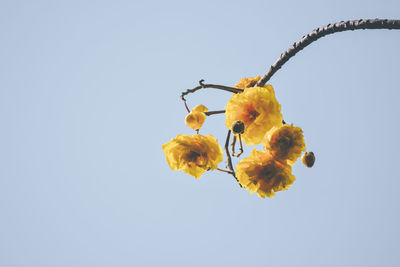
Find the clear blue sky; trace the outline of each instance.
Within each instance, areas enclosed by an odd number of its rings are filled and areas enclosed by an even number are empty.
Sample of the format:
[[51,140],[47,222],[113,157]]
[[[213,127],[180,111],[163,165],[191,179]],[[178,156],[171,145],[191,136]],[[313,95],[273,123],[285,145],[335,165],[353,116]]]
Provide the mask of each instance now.
[[[339,33],[324,38],[308,47],[288,62],[269,82],[274,86],[286,122],[303,127],[308,150],[315,151],[317,161],[314,168],[308,169],[298,162],[292,169],[297,179],[291,188],[271,199],[262,199],[240,188],[231,176],[217,172],[207,172],[198,180],[181,172],[170,171],[160,146],[179,134],[193,134],[184,124],[185,110],[179,98],[181,91],[195,86],[201,78],[210,83],[233,85],[241,78],[263,74],[285,49],[314,28],[340,20],[367,18],[400,18],[400,1],[126,1],[1,1],[0,8],[0,267],[174,266],[399,266],[400,208],[398,160],[399,142],[399,91],[400,31],[374,30]],[[210,89],[188,97],[188,105],[205,104],[210,110],[223,109],[231,94]],[[223,115],[209,116],[201,133],[215,135],[223,146],[226,132]]]

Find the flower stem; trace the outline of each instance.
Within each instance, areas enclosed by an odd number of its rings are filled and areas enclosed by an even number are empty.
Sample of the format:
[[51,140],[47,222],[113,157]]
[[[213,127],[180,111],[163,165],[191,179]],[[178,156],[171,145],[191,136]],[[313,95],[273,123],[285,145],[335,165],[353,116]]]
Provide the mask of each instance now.
[[218,111],[213,111],[203,112],[208,116],[212,115],[217,114],[225,113],[225,110],[216,110]]
[[188,112],[189,114],[190,112],[190,110],[188,106],[187,105],[186,100],[183,100],[185,107]]
[[258,81],[257,86],[264,86],[267,81],[292,57],[298,52],[313,42],[327,35],[339,32],[351,30],[368,29],[400,29],[400,20],[376,19],[362,19],[356,20],[343,21],[327,25],[316,29],[308,34],[303,36],[301,40],[293,44],[289,49],[282,53],[278,60],[274,63],[261,79]]
[[230,170],[232,175],[236,180],[238,183],[241,188],[242,186],[239,182],[236,176],[235,177],[235,172],[233,166],[232,161],[229,150],[229,144],[231,132],[231,130],[228,130],[227,136],[225,144],[225,153],[227,157],[227,165],[226,167]]
[[235,153],[235,149],[236,139],[237,139],[235,135],[234,134],[233,140],[231,145],[232,155],[232,156],[237,157],[239,157],[243,152],[243,147],[241,138],[241,134],[238,134],[239,141],[240,145],[240,151],[239,153]]
[[225,170],[218,168],[216,170],[227,173],[232,174],[233,174],[231,171]]

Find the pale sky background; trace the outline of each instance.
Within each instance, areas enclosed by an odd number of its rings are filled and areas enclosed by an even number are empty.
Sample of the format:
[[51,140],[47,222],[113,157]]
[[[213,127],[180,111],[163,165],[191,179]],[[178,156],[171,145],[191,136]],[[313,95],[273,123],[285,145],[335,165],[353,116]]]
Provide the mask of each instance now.
[[[314,168],[308,169],[298,162],[292,168],[297,180],[288,191],[280,192],[273,199],[262,199],[239,187],[231,176],[218,172],[207,172],[199,180],[168,168],[161,146],[177,135],[194,133],[183,124],[186,112],[179,98],[181,92],[196,85],[201,78],[209,83],[233,85],[242,77],[262,75],[290,45],[315,28],[341,20],[367,18],[400,19],[400,1],[84,1],[0,1],[0,267],[167,266],[400,266],[400,212],[399,137],[400,31],[372,30],[338,33],[324,38],[311,45],[294,57],[271,79],[285,120],[304,129],[307,147],[318,156]],[[231,94],[211,89],[188,97],[189,107],[204,103],[210,110],[223,109]],[[207,118],[201,134],[213,134],[223,146],[225,138],[224,114]],[[253,149],[247,146],[245,156]]]

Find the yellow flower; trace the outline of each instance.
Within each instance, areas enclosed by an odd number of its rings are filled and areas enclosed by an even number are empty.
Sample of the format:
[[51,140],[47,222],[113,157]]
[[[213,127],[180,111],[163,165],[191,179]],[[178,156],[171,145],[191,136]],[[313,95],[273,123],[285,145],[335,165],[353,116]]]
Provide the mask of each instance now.
[[237,164],[236,171],[236,175],[240,184],[252,193],[257,192],[257,195],[263,198],[268,197],[272,197],[276,194],[274,192],[282,191],[288,189],[296,178],[291,173],[291,166],[277,161],[268,152],[262,151],[257,151],[254,149],[249,157],[245,158]]
[[265,138],[263,143],[265,150],[270,151],[271,155],[277,160],[281,161],[286,162],[291,165],[295,163],[302,153],[306,148],[302,129],[299,127],[295,127],[292,125],[285,124],[280,127],[275,127],[269,131]]
[[255,76],[257,77],[242,78],[234,87],[239,89],[243,89],[255,86],[257,82],[261,79],[261,76]]
[[255,145],[260,143],[267,132],[273,127],[282,125],[282,116],[280,112],[281,107],[275,97],[272,89],[272,91],[264,87],[252,87],[250,88],[246,88],[243,93],[233,95],[226,106],[226,121],[225,123],[226,127],[232,130],[232,124],[236,121],[242,121],[245,125],[245,130],[241,137],[247,145]]
[[[239,89],[243,89],[254,87],[261,78],[261,76],[255,76],[257,77],[242,78],[234,87]],[[268,84],[267,84],[262,87],[267,89],[272,92],[271,93],[275,94],[272,86]]]
[[195,130],[200,129],[202,126],[206,118],[206,114],[204,112],[208,111],[208,109],[203,105],[199,105],[192,109],[192,111],[186,116],[185,121],[186,125],[191,128]]
[[202,135],[196,134],[192,136],[188,135],[179,135],[177,137],[172,139],[167,143],[162,146],[168,164],[172,170],[182,170],[186,173],[195,177],[198,178],[206,171],[211,169],[212,170],[216,169],[219,162],[223,161],[223,154],[222,149],[218,144],[217,139],[211,135],[204,136]]

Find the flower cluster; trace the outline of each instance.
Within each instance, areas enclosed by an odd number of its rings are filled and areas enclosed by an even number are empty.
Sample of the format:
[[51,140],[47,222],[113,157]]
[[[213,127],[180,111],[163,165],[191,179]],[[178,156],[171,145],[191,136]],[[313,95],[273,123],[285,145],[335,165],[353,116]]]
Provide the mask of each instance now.
[[305,144],[303,134],[301,128],[286,124],[272,129],[265,135],[263,143],[264,147],[264,151],[259,151],[253,150],[250,156],[238,163],[236,175],[240,184],[244,187],[250,190],[251,193],[257,192],[260,197],[264,198],[265,196],[270,197],[275,196],[274,192],[286,190],[291,186],[295,179],[291,172],[291,167],[305,150]]
[[[239,157],[241,153],[237,154],[233,151],[237,138],[240,143],[241,152],[243,152],[242,139],[246,145],[254,145],[263,144],[263,150],[253,149],[248,157],[244,158],[237,164],[235,172],[228,152],[228,171],[219,169],[217,164],[223,161],[222,149],[219,145],[217,139],[211,135],[200,135],[199,130],[205,122],[207,109],[203,104],[193,108],[185,118],[185,122],[188,127],[198,132],[193,135],[178,135],[162,146],[169,166],[172,170],[181,170],[188,174],[198,178],[207,170],[219,170],[232,174],[241,186],[263,198],[275,196],[275,192],[286,190],[292,185],[295,180],[291,167],[306,149],[305,142],[302,129],[285,123],[282,118],[281,107],[276,98],[274,90],[270,84],[261,87],[255,86],[262,77],[258,76],[251,78],[243,78],[231,89],[234,93],[225,107],[225,125],[234,135],[232,146],[232,155]],[[316,158],[312,152],[306,152],[301,161],[308,167],[312,167]],[[229,141],[229,133],[227,137],[226,148]],[[206,87],[200,82],[202,89]],[[194,90],[187,90],[194,93]]]

